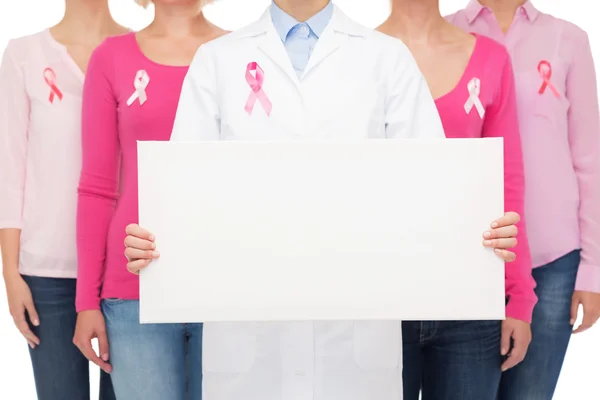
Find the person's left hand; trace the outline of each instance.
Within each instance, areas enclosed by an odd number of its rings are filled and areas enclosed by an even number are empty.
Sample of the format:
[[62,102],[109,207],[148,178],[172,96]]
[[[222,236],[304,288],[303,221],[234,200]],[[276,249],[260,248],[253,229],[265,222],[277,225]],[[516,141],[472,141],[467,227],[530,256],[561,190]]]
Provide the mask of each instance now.
[[514,252],[507,250],[514,248],[517,244],[517,240],[516,238],[518,231],[516,224],[520,221],[520,216],[515,212],[507,212],[505,215],[491,224],[491,229],[483,233],[483,245],[489,248],[493,248],[496,254],[506,262],[511,262],[515,260],[516,256]]
[[[504,356],[508,356],[501,368],[503,372],[515,366],[524,360],[529,345],[532,339],[531,327],[527,322],[508,317],[502,322],[501,354]],[[512,340],[512,349],[511,346],[511,338]]]
[[584,314],[582,322],[573,332],[575,334],[583,332],[589,329],[597,322],[600,317],[600,293],[587,292],[583,291],[575,291],[572,298],[571,313],[571,325],[575,324],[577,317],[578,309],[580,304],[582,305]]

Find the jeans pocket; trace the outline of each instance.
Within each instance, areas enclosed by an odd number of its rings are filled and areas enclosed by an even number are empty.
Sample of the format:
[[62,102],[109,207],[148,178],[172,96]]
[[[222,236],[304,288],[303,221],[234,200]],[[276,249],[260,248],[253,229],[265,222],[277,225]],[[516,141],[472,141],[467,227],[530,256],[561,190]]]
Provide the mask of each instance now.
[[205,323],[203,329],[203,369],[208,372],[229,373],[243,373],[248,371],[255,363],[256,351],[256,323],[250,322],[238,322],[234,323]]
[[401,321],[356,321],[354,327],[354,359],[358,366],[364,370],[377,371],[395,369],[400,366],[400,360],[402,356],[402,346]]
[[102,303],[107,306],[109,306],[121,304],[125,302],[125,300],[124,299],[114,298],[105,298],[107,299],[102,299]]

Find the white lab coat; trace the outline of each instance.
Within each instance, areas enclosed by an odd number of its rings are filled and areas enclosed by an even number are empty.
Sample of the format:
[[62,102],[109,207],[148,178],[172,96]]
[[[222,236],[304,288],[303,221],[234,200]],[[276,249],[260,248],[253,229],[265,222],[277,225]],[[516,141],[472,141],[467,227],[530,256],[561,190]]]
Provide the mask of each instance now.
[[[256,23],[204,45],[198,50],[184,82],[171,141],[228,140],[304,140],[312,138],[443,138],[444,134],[439,116],[427,85],[408,49],[401,42],[355,23],[336,8],[330,24],[321,36],[302,76],[298,77],[267,12]],[[203,364],[204,381],[203,400],[402,400],[402,345],[400,321],[321,322],[246,323],[206,323],[204,329]],[[263,89],[272,106],[269,116],[259,100],[249,114],[245,109],[251,90],[246,78],[247,65],[255,61],[264,72]]]

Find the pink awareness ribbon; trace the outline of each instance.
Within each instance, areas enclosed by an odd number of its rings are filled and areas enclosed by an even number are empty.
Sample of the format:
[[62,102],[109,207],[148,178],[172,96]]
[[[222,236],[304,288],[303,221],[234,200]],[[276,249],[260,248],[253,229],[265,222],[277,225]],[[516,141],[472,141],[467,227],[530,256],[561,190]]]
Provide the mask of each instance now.
[[49,95],[49,103],[53,103],[56,94],[59,100],[62,100],[63,96],[62,92],[58,88],[55,83],[56,79],[56,76],[54,72],[51,68],[45,68],[43,73],[45,82],[49,86],[51,91]]
[[537,68],[541,78],[542,78],[543,82],[538,92],[539,94],[543,94],[548,87],[553,92],[556,97],[560,97],[559,93],[552,83],[550,81],[552,74],[552,68],[550,62],[543,60],[539,63]]
[[[257,62],[250,62],[247,67],[245,78],[251,89],[248,99],[245,106],[245,111],[251,116],[256,102],[258,100],[268,117],[272,110],[272,104],[262,87],[264,80],[264,72]],[[251,74],[254,70],[255,75]]]
[[485,113],[485,109],[480,99],[481,83],[479,78],[474,77],[468,82],[467,87],[469,96],[464,106],[465,111],[467,115],[470,113],[474,106],[477,111],[480,118],[483,119]]
[[128,99],[126,105],[131,106],[137,98],[141,107],[147,100],[146,89],[149,83],[150,79],[148,73],[144,70],[140,70],[136,73],[133,84],[135,90],[131,96]]

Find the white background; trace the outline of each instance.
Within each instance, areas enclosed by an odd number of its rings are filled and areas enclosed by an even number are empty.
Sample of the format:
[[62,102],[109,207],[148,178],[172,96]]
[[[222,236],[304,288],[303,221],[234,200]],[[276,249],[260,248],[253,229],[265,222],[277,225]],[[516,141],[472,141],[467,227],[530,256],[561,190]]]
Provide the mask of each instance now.
[[[573,338],[554,400],[571,400],[576,399],[591,400],[600,398],[600,387],[598,380],[600,373],[600,327]],[[0,295],[0,354],[2,358],[0,365],[0,399],[13,400],[34,400],[36,397],[26,344],[13,326],[6,303],[4,291]],[[64,0],[1,0],[0,5],[0,49],[4,49],[7,39],[37,32],[60,21],[64,10]],[[587,31],[590,37],[599,75],[600,71],[600,28],[597,23],[597,15],[590,10],[591,0],[535,0],[534,4],[543,11],[573,22]],[[208,7],[205,13],[213,22],[227,29],[236,29],[254,20],[266,9],[271,0],[220,0],[215,4]],[[337,4],[343,8],[351,17],[367,26],[374,27],[386,17],[390,0],[337,0]],[[152,10],[141,10],[132,0],[108,0],[117,22],[136,30],[145,26],[152,19]],[[445,15],[467,5],[468,0],[440,0],[442,11]],[[98,375],[95,368],[92,377],[92,399],[97,398]]]

